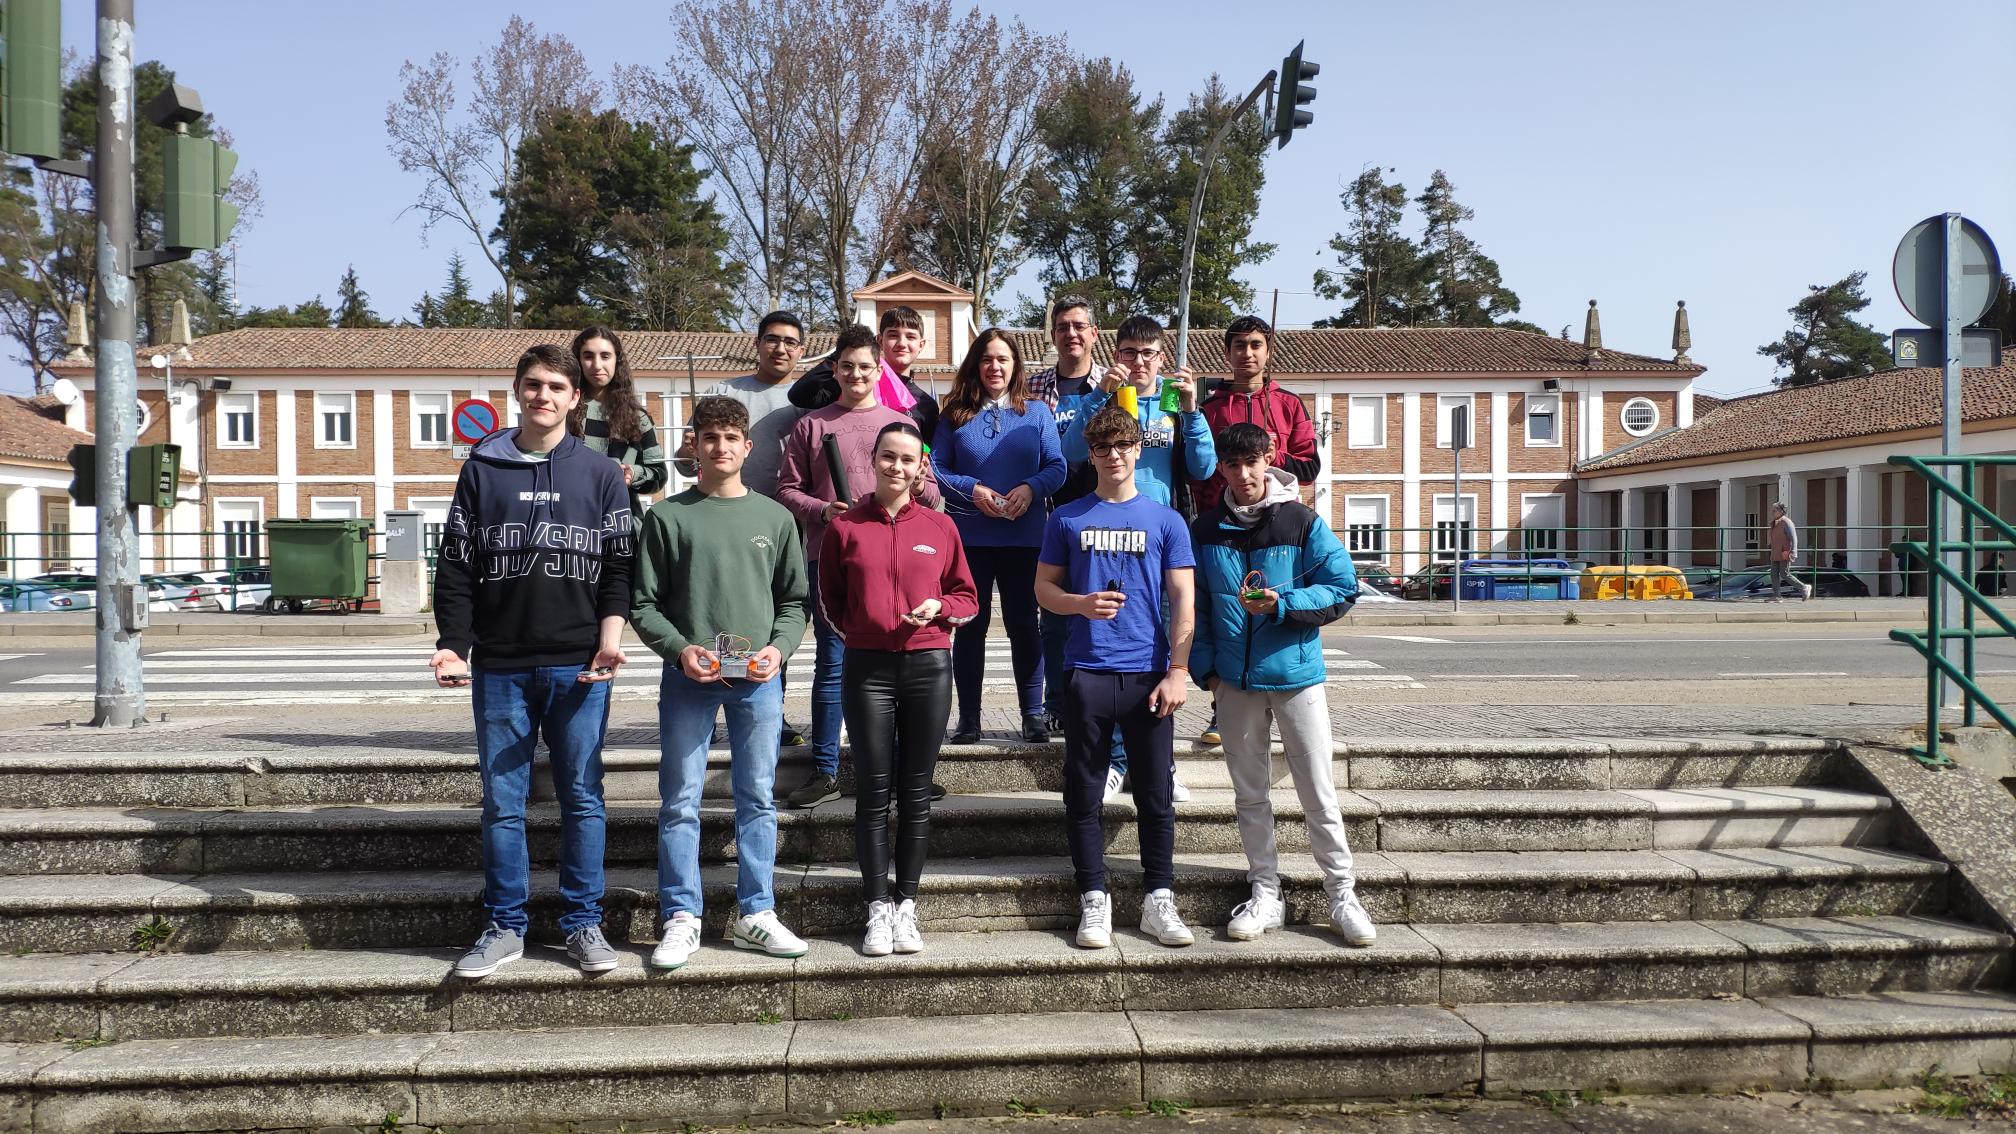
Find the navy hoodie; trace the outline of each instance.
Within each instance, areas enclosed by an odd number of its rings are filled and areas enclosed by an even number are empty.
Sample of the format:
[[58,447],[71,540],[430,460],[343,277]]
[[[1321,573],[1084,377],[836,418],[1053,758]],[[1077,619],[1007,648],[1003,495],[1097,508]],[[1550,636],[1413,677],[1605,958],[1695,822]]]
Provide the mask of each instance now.
[[439,635],[437,644],[489,669],[581,665],[591,660],[599,640],[601,618],[629,615],[633,537],[631,501],[619,464],[567,435],[545,459],[527,457],[516,447],[517,430],[500,430],[478,444],[459,476],[437,562],[433,604]]

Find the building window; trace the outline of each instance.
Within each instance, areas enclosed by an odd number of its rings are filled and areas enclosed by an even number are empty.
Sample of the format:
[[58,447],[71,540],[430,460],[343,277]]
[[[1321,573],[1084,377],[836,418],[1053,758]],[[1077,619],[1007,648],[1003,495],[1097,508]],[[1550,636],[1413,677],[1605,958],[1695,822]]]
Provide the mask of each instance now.
[[1620,423],[1625,432],[1635,437],[1642,437],[1653,431],[1659,424],[1659,412],[1657,406],[1647,398],[1635,397],[1625,402],[1620,412]]
[[1345,502],[1345,541],[1348,553],[1354,557],[1382,558],[1388,553],[1387,529],[1388,499],[1382,496],[1347,496]]
[[1562,549],[1562,529],[1565,525],[1565,497],[1560,494],[1533,494],[1521,496],[1521,532],[1523,548],[1528,555],[1550,557],[1558,556]]
[[315,435],[315,448],[354,448],[355,395],[351,393],[317,393],[315,397],[316,430]]
[[310,501],[310,519],[356,519],[361,517],[361,499],[354,497],[328,498],[316,497]]
[[1383,395],[1352,395],[1348,404],[1348,447],[1355,449],[1382,448],[1386,446],[1385,399]]
[[1526,442],[1527,446],[1556,447],[1560,446],[1559,417],[1560,398],[1555,394],[1533,394],[1526,397]]
[[410,446],[416,448],[446,448],[449,444],[449,411],[450,394],[412,394],[410,398]]
[[42,514],[44,571],[52,571],[70,567],[71,508],[69,498],[61,496],[46,496],[41,499]]
[[263,562],[261,527],[263,501],[256,499],[219,499],[215,505],[215,514],[220,534],[218,552],[227,569],[243,565]]
[[1434,498],[1433,510],[1434,514],[1434,558],[1439,561],[1471,558],[1475,553],[1475,529],[1477,496],[1465,494],[1459,502],[1454,496],[1439,495]]
[[257,433],[256,392],[227,392],[218,394],[216,407],[219,420],[219,447],[224,448],[256,448],[258,443]]
[[1474,400],[1472,395],[1437,395],[1437,416],[1436,447],[1449,448],[1452,444],[1452,411],[1460,406],[1468,411],[1469,431],[1466,447],[1475,448],[1477,444],[1477,421],[1474,409]]

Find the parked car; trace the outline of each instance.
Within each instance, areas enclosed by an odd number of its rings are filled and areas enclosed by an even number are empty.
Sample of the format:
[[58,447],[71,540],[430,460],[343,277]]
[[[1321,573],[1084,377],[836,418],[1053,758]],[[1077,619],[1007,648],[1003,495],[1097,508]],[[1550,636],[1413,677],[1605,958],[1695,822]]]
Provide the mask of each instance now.
[[[1752,568],[1732,572],[1714,582],[1695,587],[1695,598],[1727,601],[1771,598],[1770,574],[1768,568]],[[1828,568],[1795,570],[1793,577],[1802,583],[1811,583],[1815,597],[1834,598],[1846,597],[1856,598],[1869,596],[1870,592],[1865,582],[1851,572]],[[1780,588],[1779,597],[1797,598],[1802,591],[1797,585]]]
[[[33,582],[42,583],[72,591],[94,593],[94,603],[97,576],[74,569],[59,569],[34,578]],[[178,586],[172,595],[169,587],[158,581],[160,576],[143,576],[142,581],[148,586],[149,611],[165,613],[180,609],[179,597],[183,593]]]
[[0,579],[0,613],[69,612],[89,610],[95,608],[95,593],[87,590],[75,590],[38,582]]
[[1451,563],[1435,563],[1421,569],[1400,582],[1398,592],[1400,598],[1412,601],[1435,600],[1448,600],[1452,598],[1451,583],[1456,566]]
[[1391,586],[1391,578],[1382,577],[1376,581],[1360,577],[1359,582],[1359,593],[1356,601],[1360,604],[1394,603],[1401,602],[1399,598],[1382,588],[1382,584]]
[[226,571],[207,571],[195,573],[219,589],[214,597],[215,605],[207,605],[205,609],[232,612],[242,610],[262,610],[270,604],[271,588],[269,567],[242,567]]

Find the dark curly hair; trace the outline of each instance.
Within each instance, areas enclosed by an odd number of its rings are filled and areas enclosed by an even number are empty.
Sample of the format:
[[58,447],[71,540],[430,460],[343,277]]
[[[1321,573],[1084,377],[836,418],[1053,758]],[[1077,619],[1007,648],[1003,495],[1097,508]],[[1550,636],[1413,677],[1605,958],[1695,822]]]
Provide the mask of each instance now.
[[[621,339],[613,329],[603,325],[591,325],[574,336],[569,349],[578,365],[583,346],[594,339],[606,340],[614,348],[616,363],[614,374],[603,388],[590,397],[602,403],[612,439],[643,447],[645,411],[635,388],[629,363]],[[590,398],[585,396],[570,416],[569,430],[577,436],[583,431]]]

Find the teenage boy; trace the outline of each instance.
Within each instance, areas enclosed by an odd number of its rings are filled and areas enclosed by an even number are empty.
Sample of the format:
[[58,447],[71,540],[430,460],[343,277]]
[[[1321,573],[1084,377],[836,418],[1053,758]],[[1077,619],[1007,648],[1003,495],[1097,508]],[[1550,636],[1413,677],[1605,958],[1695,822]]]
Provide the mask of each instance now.
[[[832,363],[839,396],[833,403],[806,413],[794,427],[786,445],[777,498],[802,524],[811,586],[810,602],[816,649],[812,701],[815,772],[809,781],[785,797],[790,807],[805,808],[838,798],[839,736],[842,722],[841,687],[844,644],[819,609],[817,559],[824,533],[832,518],[874,492],[874,444],[884,426],[914,419],[877,402],[880,367],[878,336],[858,324],[841,330]],[[842,499],[824,452],[827,437],[834,439],[844,472],[849,497]],[[939,493],[927,465],[915,499],[927,507],[938,507]]]
[[[1122,385],[1133,389],[1142,442],[1134,472],[1136,488],[1152,502],[1173,508],[1187,521],[1195,516],[1190,485],[1193,480],[1211,477],[1217,467],[1213,440],[1203,416],[1198,410],[1194,377],[1186,367],[1166,379],[1179,393],[1179,408],[1174,414],[1160,408],[1161,372],[1166,356],[1162,348],[1163,327],[1151,317],[1136,315],[1124,321],[1116,333],[1116,365],[1084,396],[1073,424],[1065,430],[1064,450],[1067,460],[1085,460],[1089,454],[1083,424],[1112,402]],[[1119,795],[1131,767],[1124,740],[1115,739],[1104,795],[1109,799]],[[1188,801],[1189,790],[1177,781],[1172,788],[1176,802]]]
[[1351,559],[1322,517],[1300,502],[1295,477],[1277,466],[1274,443],[1262,427],[1242,421],[1227,428],[1218,438],[1219,473],[1226,488],[1220,503],[1192,524],[1197,567],[1195,644],[1191,656],[1197,681],[1216,695],[1240,836],[1249,864],[1250,898],[1233,911],[1227,933],[1235,940],[1254,940],[1284,923],[1272,808],[1271,727],[1278,723],[1290,772],[1330,903],[1331,926],[1352,946],[1372,945],[1376,930],[1356,895],[1351,858],[1332,780],[1332,742],[1320,629],[1348,612],[1359,591]]
[[[659,942],[649,962],[660,969],[684,966],[699,943],[702,909],[699,812],[716,717],[726,718],[735,819],[738,908],[726,935],[736,946],[780,957],[803,956],[806,944],[778,921],[772,881],[776,849],[775,779],[782,694],[776,677],[804,634],[807,575],[794,518],[781,504],[748,489],[740,475],[753,447],[747,407],[727,397],[704,397],[693,407],[692,426],[699,464],[697,485],[658,503],[645,517],[637,568],[634,623],[642,641],[665,659],[659,704],[661,757],[658,856]],[[717,647],[725,643],[732,656],[724,658]],[[746,663],[746,675],[729,669]]]
[[544,734],[562,817],[559,880],[567,954],[587,973],[614,969],[619,957],[601,932],[606,828],[600,755],[608,713],[608,683],[626,660],[619,643],[629,606],[633,537],[630,495],[620,466],[569,435],[565,422],[582,397],[579,363],[560,346],[541,344],[519,358],[512,391],[520,406],[520,425],[491,435],[477,446],[458,477],[437,567],[433,603],[439,636],[430,665],[439,686],[471,687],[483,797],[481,826],[487,927],[454,967],[460,977],[482,977],[521,957],[528,924],[529,866],[525,821],[535,746]]
[[[936,399],[909,377],[910,371],[923,347],[923,317],[912,307],[897,305],[882,312],[878,320],[877,341],[880,357],[899,378],[915,402],[907,412],[925,438],[934,437],[939,410]],[[828,358],[791,387],[790,396],[792,403],[804,409],[824,408],[839,398],[839,386],[834,361]],[[860,490],[864,495],[872,491],[871,483]]]
[[[1056,298],[1051,307],[1050,337],[1057,356],[1055,365],[1035,372],[1029,378],[1030,395],[1046,402],[1053,410],[1060,442],[1079,411],[1086,395],[1095,388],[1092,352],[1099,336],[1089,300],[1076,294]],[[1062,692],[1064,685],[1064,651],[1069,622],[1065,616],[1039,609],[1039,633],[1045,665],[1044,707],[1047,731],[1054,735],[1062,731]],[[1067,457],[1067,474],[1064,485],[1049,497],[1051,511],[1086,494],[1091,472],[1083,459],[1072,461]]]
[[[790,402],[791,378],[806,350],[804,324],[794,312],[779,310],[765,315],[759,324],[755,341],[757,372],[718,383],[704,391],[704,396],[724,396],[743,404],[749,413],[749,438],[753,446],[742,471],[742,481],[750,490],[775,500],[784,446],[794,425],[805,412]],[[690,428],[676,455],[680,473],[689,477],[698,475],[693,455],[693,435]],[[804,737],[785,720],[780,727],[780,746],[804,745]],[[788,675],[781,672],[778,679],[783,686]]]
[[[1183,946],[1195,940],[1176,909],[1173,888],[1172,714],[1184,704],[1193,625],[1192,549],[1182,517],[1139,491],[1134,473],[1142,442],[1139,421],[1117,407],[1107,407],[1082,427],[1098,478],[1094,494],[1059,508],[1047,521],[1036,577],[1036,598],[1043,607],[1070,618],[1065,670],[1065,824],[1082,911],[1076,942],[1087,949],[1111,945],[1112,910],[1107,891],[1101,814],[1111,737],[1117,728],[1134,760],[1133,790],[1146,892],[1139,927],[1165,945]],[[1170,612],[1165,630],[1164,598]]]

